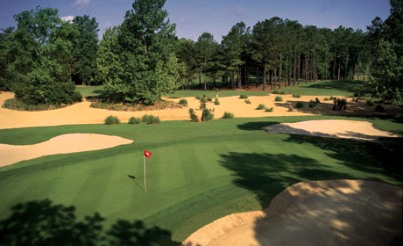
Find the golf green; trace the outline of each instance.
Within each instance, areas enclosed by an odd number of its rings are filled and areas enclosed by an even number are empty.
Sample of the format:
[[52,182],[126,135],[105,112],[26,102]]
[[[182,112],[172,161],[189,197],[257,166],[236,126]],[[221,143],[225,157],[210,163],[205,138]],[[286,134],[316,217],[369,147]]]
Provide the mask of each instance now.
[[[106,219],[105,225],[110,226],[118,220],[143,220],[147,227],[158,226],[172,232],[174,240],[181,241],[198,228],[220,217],[236,212],[256,210],[267,207],[274,196],[292,184],[305,180],[350,179],[376,180],[398,185],[402,184],[401,173],[390,169],[395,167],[393,160],[402,145],[402,139],[389,139],[378,142],[361,142],[345,139],[336,139],[280,134],[267,134],[261,127],[280,122],[292,122],[313,119],[333,119],[341,117],[275,117],[271,118],[219,120],[201,123],[194,123],[178,121],[164,122],[158,125],[133,125],[123,124],[111,126],[101,125],[47,127],[0,130],[0,142],[11,144],[31,144],[40,142],[61,134],[72,133],[95,133],[119,136],[134,140],[134,143],[104,150],[78,153],[48,156],[0,168],[0,220],[10,215],[12,206],[30,201],[49,199],[52,203],[75,207],[77,215],[81,218],[97,212]],[[372,119],[377,128],[402,133],[403,126],[388,120]],[[152,158],[147,159],[147,192],[144,191],[143,156],[144,148],[152,152]]]

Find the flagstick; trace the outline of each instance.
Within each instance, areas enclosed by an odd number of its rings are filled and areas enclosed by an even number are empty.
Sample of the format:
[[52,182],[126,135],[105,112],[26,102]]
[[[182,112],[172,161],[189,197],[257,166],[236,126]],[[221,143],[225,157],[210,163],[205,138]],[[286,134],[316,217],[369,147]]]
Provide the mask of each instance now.
[[146,158],[144,155],[144,190],[146,193]]

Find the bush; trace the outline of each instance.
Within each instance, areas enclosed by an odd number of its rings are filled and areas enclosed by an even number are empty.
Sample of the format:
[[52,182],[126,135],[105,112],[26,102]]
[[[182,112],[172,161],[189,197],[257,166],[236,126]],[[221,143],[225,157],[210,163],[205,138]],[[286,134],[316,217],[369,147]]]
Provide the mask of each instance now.
[[214,105],[220,105],[220,103],[218,99],[219,98],[215,98],[214,103]]
[[231,113],[227,112],[226,111],[222,117],[222,119],[230,119],[234,118],[234,115]]
[[338,111],[345,110],[347,107],[347,103],[346,99],[342,98],[344,99],[338,98],[334,98],[334,101],[333,110],[340,110]]
[[296,104],[296,108],[304,108],[305,106],[306,105],[302,102],[297,102]]
[[293,94],[292,97],[296,98],[300,98],[301,96],[298,94]]
[[247,98],[244,102],[247,104],[251,104],[251,101],[248,99]]
[[274,108],[273,110],[273,107],[269,108],[267,108],[266,107],[265,112],[273,112]]
[[319,99],[317,98],[315,98],[315,100],[316,104],[320,104],[321,103]]
[[403,114],[399,113],[398,112],[395,116],[395,121],[398,123],[403,123]]
[[189,106],[188,105],[188,101],[185,99],[180,99],[179,102],[179,104],[185,107]]
[[207,101],[212,102],[212,98],[211,97],[207,97]]
[[199,109],[204,110],[206,107],[207,100],[206,95],[203,95],[200,99],[200,104]]
[[275,100],[276,102],[280,102],[284,100],[283,99],[281,96],[276,96]]
[[247,95],[243,94],[241,94],[240,97],[240,99],[247,99],[249,97]]
[[202,113],[202,116],[201,121],[209,121],[214,119],[214,113],[213,115],[209,109],[204,109]]
[[385,112],[385,108],[381,105],[377,105],[375,108],[375,111],[378,112]]
[[149,124],[159,124],[160,122],[160,121],[159,117],[158,117],[151,115],[147,115],[147,114],[143,116],[141,121],[144,123]]
[[259,104],[257,108],[255,109],[258,110],[262,110],[266,109],[266,106],[263,104]]
[[374,104],[372,100],[370,99],[368,99],[366,103],[367,106],[374,106]]
[[106,121],[104,121],[106,125],[110,125],[119,124],[120,122],[120,120],[115,116],[109,116],[104,120]]
[[128,122],[128,124],[140,124],[141,120],[139,119],[141,118],[131,117]]
[[199,96],[194,97],[198,100],[201,100],[202,98],[202,97],[198,95]]
[[310,107],[308,108],[312,108],[316,107],[317,103],[315,101],[311,100],[310,99],[308,106]]
[[190,108],[189,111],[190,118],[191,122],[198,122],[200,121],[193,108]]

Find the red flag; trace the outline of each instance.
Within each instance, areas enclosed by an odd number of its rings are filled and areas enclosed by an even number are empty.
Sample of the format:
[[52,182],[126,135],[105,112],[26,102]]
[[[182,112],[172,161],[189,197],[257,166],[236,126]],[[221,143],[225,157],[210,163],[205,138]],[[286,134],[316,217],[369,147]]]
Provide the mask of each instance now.
[[152,157],[152,153],[150,151],[146,150],[144,150],[144,156],[148,158],[151,158]]

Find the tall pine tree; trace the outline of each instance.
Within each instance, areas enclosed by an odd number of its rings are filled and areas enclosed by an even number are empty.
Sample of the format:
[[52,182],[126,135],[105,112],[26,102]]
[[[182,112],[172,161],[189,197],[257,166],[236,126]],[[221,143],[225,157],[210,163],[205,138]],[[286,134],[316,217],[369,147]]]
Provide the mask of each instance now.
[[145,104],[151,104],[160,99],[162,94],[170,92],[177,87],[177,60],[174,54],[176,36],[175,35],[175,25],[170,24],[167,11],[163,9],[165,0],[135,0],[132,6],[133,9],[127,12],[124,20],[119,30],[117,39],[118,45],[119,58],[118,62],[121,68],[117,73],[117,79],[107,81],[104,88],[106,97],[114,101],[133,102],[141,102]]

